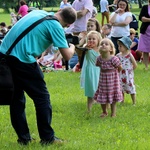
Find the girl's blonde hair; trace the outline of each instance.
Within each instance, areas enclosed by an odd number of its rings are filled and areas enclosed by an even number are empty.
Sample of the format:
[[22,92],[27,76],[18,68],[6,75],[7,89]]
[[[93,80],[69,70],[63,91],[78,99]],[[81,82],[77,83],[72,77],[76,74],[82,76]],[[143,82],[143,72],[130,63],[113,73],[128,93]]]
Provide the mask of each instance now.
[[100,44],[105,40],[107,40],[109,43],[111,47],[112,51],[110,51],[111,56],[112,55],[115,55],[116,51],[114,44],[109,38],[105,38],[101,40]]
[[98,43],[97,47],[101,46],[100,45],[100,43],[102,39],[102,37],[100,33],[96,31],[90,31],[87,35],[87,41],[89,36],[94,34],[95,35],[96,35],[98,39]]

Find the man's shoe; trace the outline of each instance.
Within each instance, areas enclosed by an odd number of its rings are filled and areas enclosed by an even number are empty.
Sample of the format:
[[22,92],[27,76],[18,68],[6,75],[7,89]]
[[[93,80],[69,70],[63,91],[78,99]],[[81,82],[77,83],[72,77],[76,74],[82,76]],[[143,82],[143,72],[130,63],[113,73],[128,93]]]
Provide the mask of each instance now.
[[60,144],[60,145],[64,143],[64,141],[56,137],[55,137],[51,140],[42,140],[39,142],[43,145],[56,144]]
[[17,140],[18,144],[23,145],[27,145],[32,141],[36,139],[32,138],[30,139],[19,139]]
[[22,139],[19,139],[17,140],[18,144],[23,145],[28,145],[31,141],[31,139],[26,140]]

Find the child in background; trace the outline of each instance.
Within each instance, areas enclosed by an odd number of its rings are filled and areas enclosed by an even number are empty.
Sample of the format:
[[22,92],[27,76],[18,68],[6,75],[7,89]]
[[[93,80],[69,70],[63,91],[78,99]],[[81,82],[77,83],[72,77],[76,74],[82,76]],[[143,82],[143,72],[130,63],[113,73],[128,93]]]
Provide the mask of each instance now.
[[114,56],[115,54],[115,50],[114,45],[110,39],[106,38],[105,38],[101,40],[100,47],[100,55],[97,59],[96,62],[96,66],[99,66],[101,69],[100,74],[100,78],[97,91],[96,92],[94,98],[97,102],[101,104],[102,111],[104,112],[99,116],[103,118],[106,117],[108,115],[107,108],[107,104],[110,104],[111,106],[111,117],[115,117],[116,115],[116,102],[120,102],[124,99],[123,98],[120,85],[119,74],[122,68],[121,63],[118,57]]
[[136,61],[140,61],[141,60],[142,52],[137,49],[138,48],[138,44],[139,40],[136,36],[136,32],[135,29],[131,28],[130,29],[130,38],[132,42],[131,46],[130,47],[131,52],[134,57]]
[[10,17],[11,15],[11,25],[13,26],[17,21],[17,17],[14,12],[11,12]]
[[90,31],[96,31],[100,33],[101,32],[101,28],[99,23],[97,19],[93,18],[90,18],[87,23],[87,33],[85,34],[81,34],[83,33],[79,34],[79,39],[80,39],[78,47],[84,47],[82,46],[86,43],[87,35]]
[[45,68],[46,67],[51,67],[55,69],[61,69],[62,67],[62,56],[59,51],[57,47],[54,47],[52,44],[47,50],[42,53],[41,57],[37,60],[38,64],[39,64],[43,67]]
[[84,61],[81,73],[81,87],[85,88],[84,89],[85,96],[87,96],[87,106],[88,112],[90,112],[92,105],[94,102],[94,101],[93,97],[97,89],[98,85],[100,70],[100,68],[96,66],[95,67],[96,59],[100,54],[99,55],[99,50],[100,42],[102,38],[100,33],[96,31],[90,31],[87,35],[87,44],[86,42],[85,46],[88,50],[86,52],[84,59]]
[[[100,33],[101,30],[100,25],[97,19],[93,18],[91,18],[88,20],[87,27],[87,33],[83,34],[84,33],[79,34],[79,38],[80,40],[78,45],[75,46],[77,46],[76,49],[77,55],[78,53],[78,58],[79,62],[81,61],[82,53],[82,51],[77,48],[78,47],[84,47],[82,46],[86,43],[87,35],[90,31],[96,31]],[[80,63],[78,63],[77,64],[73,69],[74,73],[75,72],[81,71],[81,68]]]
[[120,60],[122,64],[122,68],[123,68],[121,72],[120,73],[120,78],[122,89],[123,95],[124,97],[124,93],[130,94],[132,99],[133,105],[135,105],[136,101],[136,95],[135,97],[136,92],[134,82],[134,71],[133,71],[137,66],[136,60],[135,60],[133,56],[130,52],[130,47],[132,43],[131,39],[128,37],[122,37],[122,38],[118,40],[118,45],[120,53],[119,53],[116,55]]

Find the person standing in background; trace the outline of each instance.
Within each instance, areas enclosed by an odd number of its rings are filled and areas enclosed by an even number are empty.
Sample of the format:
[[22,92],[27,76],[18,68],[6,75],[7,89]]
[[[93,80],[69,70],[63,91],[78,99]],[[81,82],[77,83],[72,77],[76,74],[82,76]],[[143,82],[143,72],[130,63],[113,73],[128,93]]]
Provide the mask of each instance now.
[[60,9],[62,9],[66,7],[72,7],[72,6],[69,2],[68,4],[68,0],[64,0],[61,2],[64,2],[60,4]]
[[70,26],[68,30],[75,35],[79,35],[82,31],[83,35],[87,30],[87,25],[88,19],[92,17],[93,7],[93,1],[91,0],[74,0],[73,4],[72,2],[72,6],[77,12],[77,20]]
[[148,0],[148,5],[144,5],[141,10],[139,17],[139,19],[142,23],[140,29],[140,34],[138,46],[138,50],[142,51],[143,53],[143,62],[145,66],[145,70],[148,70],[149,61],[150,45],[150,0]]
[[18,15],[22,15],[20,16],[23,17],[27,14],[28,14],[28,6],[27,6],[25,1],[23,0],[21,0],[20,2],[20,6],[17,17]]
[[116,54],[119,53],[117,41],[124,36],[128,36],[129,38],[130,34],[130,29],[129,25],[132,20],[132,14],[129,10],[129,8],[128,1],[126,0],[119,0],[117,4],[117,10],[110,15],[110,23],[112,26],[111,35],[111,39],[115,46],[116,50]]
[[109,22],[109,7],[108,9],[109,4],[107,0],[100,0],[100,6],[101,10],[102,20],[101,24],[103,27],[104,23],[105,17],[108,24]]

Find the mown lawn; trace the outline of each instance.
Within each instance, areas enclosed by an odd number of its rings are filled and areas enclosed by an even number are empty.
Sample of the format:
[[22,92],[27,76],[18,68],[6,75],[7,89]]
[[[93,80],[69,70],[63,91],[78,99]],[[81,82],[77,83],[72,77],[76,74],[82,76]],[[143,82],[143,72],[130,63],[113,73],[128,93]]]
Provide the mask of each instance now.
[[129,95],[126,95],[124,104],[117,103],[117,117],[115,118],[108,117],[103,119],[99,117],[101,110],[99,104],[94,104],[91,113],[89,114],[86,113],[86,98],[84,95],[83,91],[80,87],[79,78],[81,73],[73,73],[69,71],[57,71],[48,73],[44,73],[46,82],[50,93],[51,93],[51,101],[53,108],[53,118],[52,125],[55,130],[57,136],[61,138],[66,140],[65,144],[61,146],[56,145],[52,145],[48,147],[42,147],[39,143],[40,140],[38,135],[35,118],[35,112],[33,104],[31,99],[27,96],[27,101],[26,112],[30,130],[32,137],[36,139],[34,142],[27,146],[21,146],[16,143],[17,137],[15,133],[10,124],[9,111],[8,106],[0,106],[1,121],[0,132],[0,149],[6,150],[11,149],[21,150],[19,149],[42,150],[52,149],[61,150],[106,150],[146,150],[150,149],[150,138],[149,140],[150,132],[149,128],[150,112],[150,99],[149,101],[150,93],[149,94],[150,86],[149,87],[150,80],[150,71],[143,71],[144,66],[138,62],[138,67],[135,71],[135,81],[137,93],[137,102],[136,106],[133,106]]

